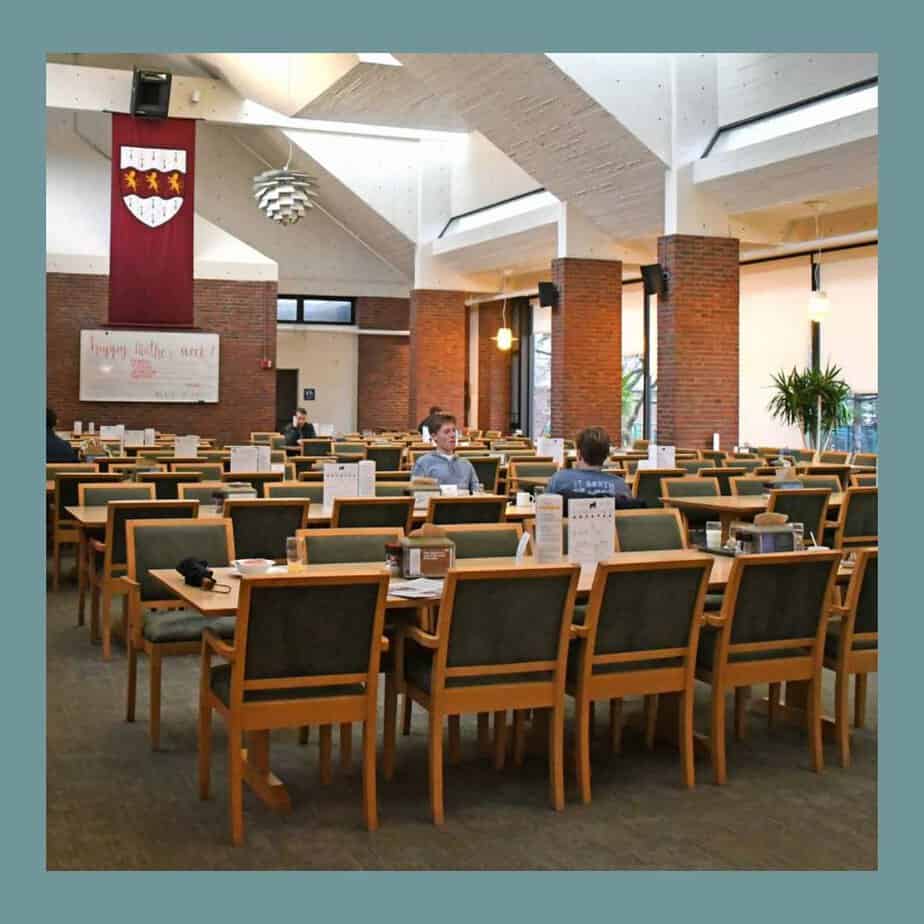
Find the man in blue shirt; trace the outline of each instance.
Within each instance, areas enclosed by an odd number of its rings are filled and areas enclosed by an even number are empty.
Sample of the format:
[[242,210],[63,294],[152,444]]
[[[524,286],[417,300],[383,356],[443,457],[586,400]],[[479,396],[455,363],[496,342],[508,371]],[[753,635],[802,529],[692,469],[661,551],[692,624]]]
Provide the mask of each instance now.
[[57,419],[55,412],[47,407],[46,412],[46,463],[55,463],[77,462],[79,457],[76,451],[66,442],[56,435],[55,430]]
[[599,427],[592,427],[579,432],[576,441],[577,458],[572,469],[561,469],[550,480],[545,491],[575,498],[610,496],[615,497],[627,497],[631,493],[623,478],[603,472],[602,467],[609,454],[610,438],[606,431]]
[[436,445],[435,450],[420,457],[414,467],[412,476],[434,478],[441,485],[453,485],[474,493],[477,489],[477,476],[470,462],[454,455],[457,440],[456,421],[455,417],[447,413],[437,413],[430,416],[428,424],[432,438]]

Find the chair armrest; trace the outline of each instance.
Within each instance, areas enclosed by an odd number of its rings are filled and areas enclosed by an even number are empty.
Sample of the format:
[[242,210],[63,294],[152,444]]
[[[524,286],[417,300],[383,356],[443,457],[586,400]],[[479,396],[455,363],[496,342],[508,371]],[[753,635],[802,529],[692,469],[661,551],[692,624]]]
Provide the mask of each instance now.
[[390,639],[386,636],[383,635],[381,639],[381,653],[389,652],[391,645]]
[[422,646],[432,649],[438,648],[439,644],[439,640],[438,636],[433,635],[416,626],[411,625],[405,628],[404,633],[406,638],[410,638]]
[[718,613],[704,613],[704,625],[714,628],[722,628],[725,624],[725,619]]
[[838,615],[844,617],[848,615],[851,610],[847,607],[842,605],[836,604],[832,604],[829,608],[829,613]]
[[236,650],[219,639],[210,629],[206,628],[202,634],[203,646],[209,648],[221,657],[229,661],[233,661],[236,656]]
[[95,538],[90,538],[90,545],[93,550],[104,554],[106,548],[105,543]]
[[584,639],[588,637],[588,630],[586,626],[582,625],[571,624],[569,634],[571,639]]

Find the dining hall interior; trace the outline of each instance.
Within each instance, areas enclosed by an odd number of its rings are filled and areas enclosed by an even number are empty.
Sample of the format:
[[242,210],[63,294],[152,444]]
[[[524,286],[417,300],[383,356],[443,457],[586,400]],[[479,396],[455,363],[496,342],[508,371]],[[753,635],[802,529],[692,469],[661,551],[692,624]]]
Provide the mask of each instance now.
[[46,861],[55,870],[864,870],[877,868],[878,470],[878,56],[871,53],[49,53],[46,58]]

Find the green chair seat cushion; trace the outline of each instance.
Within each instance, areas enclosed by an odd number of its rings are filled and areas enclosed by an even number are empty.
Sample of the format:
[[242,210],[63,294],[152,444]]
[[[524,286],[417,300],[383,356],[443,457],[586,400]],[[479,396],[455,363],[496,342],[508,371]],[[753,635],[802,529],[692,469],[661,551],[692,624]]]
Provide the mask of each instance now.
[[[830,658],[837,658],[840,643],[842,626],[840,622],[833,622],[829,624],[825,641],[825,655]],[[875,650],[879,647],[876,641],[854,639],[853,651],[864,650]]]
[[[342,684],[344,685],[284,689],[280,690],[254,690],[245,693],[245,701],[254,702],[258,701],[310,699],[346,695],[362,695],[365,690],[365,684]],[[212,668],[210,674],[211,691],[227,706],[230,700],[231,664],[224,664]]]
[[194,641],[201,639],[203,630],[207,627],[222,638],[233,638],[234,633],[235,617],[231,616],[215,618],[209,618],[191,610],[181,609],[179,610],[151,610],[144,613],[143,633],[146,640],[155,643],[164,643]]
[[[405,678],[410,685],[430,694],[433,660],[431,651],[409,641],[405,648]],[[547,682],[553,679],[553,672],[535,672],[528,674],[471,676],[459,677],[447,677],[446,688],[504,684],[523,682]]]

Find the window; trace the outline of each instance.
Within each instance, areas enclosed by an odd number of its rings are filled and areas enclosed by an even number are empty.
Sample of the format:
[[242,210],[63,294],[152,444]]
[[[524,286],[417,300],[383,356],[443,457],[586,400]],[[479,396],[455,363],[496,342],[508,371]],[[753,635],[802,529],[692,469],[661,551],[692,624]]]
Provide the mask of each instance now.
[[355,323],[355,304],[353,299],[339,299],[310,296],[280,295],[277,299],[277,323],[319,324],[332,324],[351,325]]
[[558,199],[550,193],[541,189],[453,217],[452,216],[438,237],[442,238],[447,234],[463,232],[547,206],[558,203]]
[[848,401],[849,420],[846,426],[836,429],[832,435],[830,448],[839,451],[871,453],[878,453],[879,449],[878,431],[879,413],[879,394],[866,393],[868,394],[854,394]]

